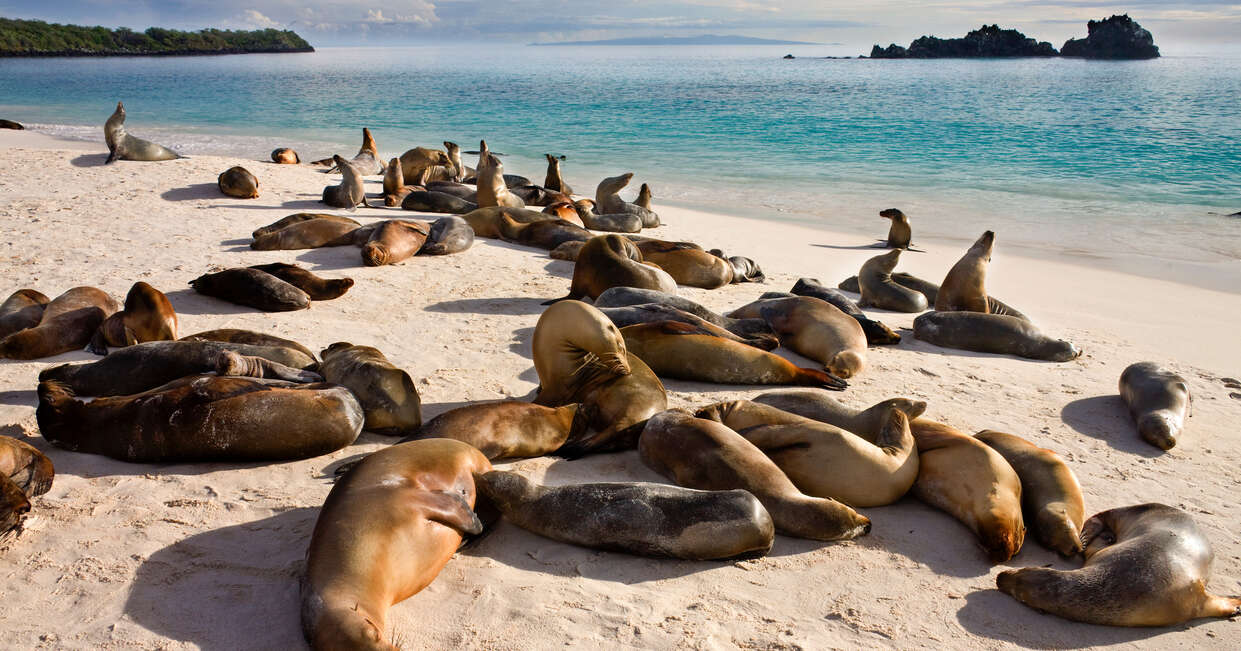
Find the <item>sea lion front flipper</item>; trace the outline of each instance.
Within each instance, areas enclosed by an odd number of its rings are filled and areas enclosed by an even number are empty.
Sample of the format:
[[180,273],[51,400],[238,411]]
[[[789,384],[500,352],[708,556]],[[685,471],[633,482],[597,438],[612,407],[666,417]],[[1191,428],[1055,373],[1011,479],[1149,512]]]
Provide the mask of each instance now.
[[495,530],[495,526],[502,518],[502,510],[481,491],[476,494],[476,502],[473,510],[482,524],[482,531],[477,534],[473,534],[464,537],[458,550],[470,548],[476,545]]
[[464,537],[483,533],[484,525],[481,519],[469,505],[461,494],[454,491],[420,491],[418,499],[427,510],[426,516],[428,520],[442,524],[455,530]]
[[767,455],[794,449],[803,449],[811,447],[802,432],[779,425],[766,424],[760,425],[737,431],[741,436]]
[[85,350],[95,355],[106,356],[108,352],[106,337],[104,333],[103,325],[101,324],[100,328],[96,330],[90,341],[85,348]]

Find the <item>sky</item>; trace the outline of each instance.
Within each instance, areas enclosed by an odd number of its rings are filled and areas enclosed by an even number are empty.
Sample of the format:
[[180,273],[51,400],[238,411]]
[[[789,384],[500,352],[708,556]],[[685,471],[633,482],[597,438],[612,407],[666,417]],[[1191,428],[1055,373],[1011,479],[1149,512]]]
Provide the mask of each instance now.
[[1241,30],[1241,0],[1203,0],[1192,2],[1132,0],[1120,5],[1087,0],[1026,0],[1003,2],[988,0],[872,1],[801,0],[351,0],[0,0],[0,16],[66,23],[142,29],[153,26],[187,29],[214,27],[238,29],[274,28],[293,29],[316,46],[416,44],[458,40],[520,43],[653,36],[729,34],[824,43],[824,54],[857,54],[867,52],[873,43],[905,45],[924,33],[944,37],[960,36],[984,23],[997,23],[1060,47],[1067,38],[1085,35],[1085,21],[1127,12],[1153,34],[1165,53],[1190,53],[1235,45]]

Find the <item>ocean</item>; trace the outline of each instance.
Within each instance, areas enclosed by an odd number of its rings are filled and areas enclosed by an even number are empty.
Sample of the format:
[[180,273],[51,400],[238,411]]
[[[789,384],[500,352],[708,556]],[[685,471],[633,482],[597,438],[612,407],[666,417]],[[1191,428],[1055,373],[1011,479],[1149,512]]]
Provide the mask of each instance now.
[[1241,218],[1225,216],[1241,209],[1241,56],[1167,57],[1151,61],[1099,62],[1065,59],[975,60],[816,60],[814,46],[680,47],[540,47],[463,44],[399,48],[324,48],[314,54],[0,60],[0,116],[58,136],[102,142],[102,125],[120,99],[127,105],[129,131],[189,154],[220,154],[267,160],[272,148],[291,145],[306,160],[357,151],[361,126],[371,128],[385,157],[451,140],[472,151],[481,137],[504,156],[506,171],[543,180],[546,153],[563,154],[565,178],[579,193],[590,195],[600,178],[630,171],[654,190],[655,201],[857,232],[862,243],[887,234],[879,210],[897,206],[911,216],[915,236],[970,242],[985,229],[997,230],[998,244],[1089,259],[1123,256],[1211,265],[1241,261]]

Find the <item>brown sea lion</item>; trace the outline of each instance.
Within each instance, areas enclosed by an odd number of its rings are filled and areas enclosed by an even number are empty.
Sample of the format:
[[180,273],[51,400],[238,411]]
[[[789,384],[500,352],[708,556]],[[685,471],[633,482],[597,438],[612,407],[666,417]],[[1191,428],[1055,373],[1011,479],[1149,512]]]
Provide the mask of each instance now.
[[754,398],[753,402],[770,406],[806,418],[832,425],[852,433],[872,443],[876,442],[887,421],[887,412],[894,408],[900,410],[910,419],[916,418],[924,413],[928,403],[922,401],[915,401],[905,398],[893,398],[882,401],[866,409],[856,409],[846,406],[824,391],[813,389],[786,389],[761,394]]
[[255,250],[290,250],[307,249],[331,246],[344,246],[353,244],[356,232],[359,228],[358,224],[330,219],[315,218],[292,223],[280,229],[269,231],[255,237],[249,246]]
[[584,226],[577,211],[572,202],[566,201],[561,201],[550,204],[544,208],[543,213],[572,223],[578,226]]
[[[930,305],[934,304],[938,295],[939,285],[904,272],[898,272],[891,275],[892,280],[902,286],[918,292],[924,295]],[[993,296],[988,295],[986,298],[988,306],[988,313],[1012,316],[1025,320],[1030,319],[1018,310],[1006,304]],[[857,276],[852,276],[839,283],[838,288],[842,290],[860,293]]]
[[551,154],[545,154],[548,164],[546,176],[543,186],[549,190],[560,192],[566,195],[572,195],[573,191],[569,185],[564,181],[561,172],[560,163],[563,157],[558,157]]
[[240,166],[234,166],[219,174],[217,181],[218,187],[222,193],[228,196],[245,199],[259,198],[259,182],[253,173]]
[[0,128],[6,129],[17,130],[23,130],[26,128],[21,124],[11,120],[4,119],[0,119]]
[[868,533],[871,527],[869,519],[836,500],[811,497],[801,493],[783,472],[755,446],[721,423],[695,417],[685,410],[673,409],[656,414],[648,420],[639,440],[639,453],[642,460],[651,469],[685,487],[712,490],[744,489],[754,495],[770,514],[776,530],[788,535],[819,540],[846,540]]
[[966,311],[988,313],[989,309],[985,287],[985,280],[987,265],[991,258],[995,236],[993,231],[988,230],[974,243],[966,253],[949,271],[940,286],[934,304],[934,309],[939,312],[958,311]]
[[434,191],[419,190],[415,189],[406,195],[400,205],[403,210],[422,212],[458,214],[465,214],[478,209],[478,204],[450,194]]
[[111,315],[101,325],[86,348],[91,352],[106,356],[108,347],[123,347],[150,341],[164,341],[177,339],[178,317],[167,297],[161,292],[143,281],[138,281],[129,290],[122,310]]
[[641,208],[648,210],[651,210],[651,200],[653,196],[648,184],[644,183],[640,186],[638,197],[635,200],[634,204]]
[[509,191],[503,176],[503,166],[499,159],[493,155],[488,155],[485,160],[485,164],[480,163],[477,174],[478,199],[477,203],[480,208],[498,206],[520,208],[525,206],[524,201]]
[[853,300],[836,290],[825,286],[816,279],[812,278],[800,278],[790,291],[793,295],[809,296],[823,300],[833,305],[856,320],[862,328],[869,345],[892,345],[900,342],[900,335],[884,324],[868,317]]
[[642,220],[637,214],[623,213],[600,214],[590,212],[584,213],[578,212],[585,227],[595,231],[619,233],[639,233],[642,229]]
[[913,492],[918,499],[953,516],[972,530],[992,561],[997,563],[1009,560],[1019,551],[1024,541],[1026,529],[1022,515],[1022,494],[1020,478],[1004,457],[980,441],[947,425],[917,417],[910,425],[917,444],[920,468]]
[[585,246],[585,241],[566,241],[549,251],[549,258],[575,262],[581,250]]
[[1003,456],[1020,478],[1022,489],[1023,520],[1032,526],[1035,537],[1040,543],[1066,557],[1076,555],[1082,551],[1080,536],[1085,517],[1084,504],[1080,486],[1073,472],[1055,452],[1037,446],[1018,436],[991,430],[983,430],[975,436]]
[[444,170],[445,180],[456,182],[462,181],[468,173],[471,176],[475,174],[475,170],[466,166],[462,162],[460,153],[460,148],[456,143],[448,141],[443,141],[444,147],[450,161],[450,165],[444,166],[438,166],[432,170],[432,176],[435,176],[437,171],[441,168]]
[[278,148],[272,151],[271,156],[272,161],[278,164],[300,164],[300,158],[295,150],[289,148]]
[[274,362],[263,357],[246,355],[232,350],[223,350],[216,359],[215,373],[219,376],[230,376],[273,379],[305,384],[323,382],[324,378],[316,372],[308,371]]
[[502,215],[507,216],[520,223],[527,223],[555,218],[550,215],[522,208],[491,207],[478,209],[460,216],[473,228],[476,237],[500,239],[499,225]]
[[775,535],[771,517],[759,501],[746,490],[705,491],[651,483],[592,483],[550,487],[533,483],[515,472],[493,471],[474,477],[479,493],[497,507],[507,519],[522,528],[544,537],[574,545],[647,556],[702,560],[763,556],[770,550]]
[[500,214],[498,225],[500,237],[506,241],[551,250],[568,241],[586,242],[595,237],[593,233],[571,222],[559,219],[549,219],[525,223],[519,222],[507,215]]
[[476,497],[473,475],[490,471],[491,465],[479,451],[459,441],[435,439],[401,444],[385,448],[364,458],[334,485],[321,510],[307,551],[305,575],[301,584],[301,619],[304,636],[313,650],[372,649],[396,651],[397,647],[384,641],[387,609],[429,586],[460,545],[464,536],[482,533],[483,525],[473,510]]
[[392,365],[382,352],[373,347],[353,345],[347,342],[337,342],[322,351],[318,371],[328,383],[341,385],[351,390],[362,406],[365,416],[364,430],[395,436],[406,435],[418,430],[422,422],[420,397],[412,380],[406,372]]
[[900,285],[893,281],[891,275],[899,259],[902,249],[895,249],[887,253],[870,259],[862,266],[858,275],[861,298],[858,303],[860,307],[873,307],[894,311],[911,313],[925,311],[928,306],[927,298],[920,293]]
[[632,172],[603,179],[596,188],[595,209],[600,215],[621,214],[631,214],[636,215],[640,218],[643,228],[654,228],[660,225],[659,217],[655,212],[624,200],[620,198],[618,193],[629,183],[633,176]]
[[163,146],[128,134],[125,129],[124,124],[126,117],[126,113],[122,102],[118,101],[115,111],[104,124],[105,141],[110,151],[110,153],[104,164],[110,164],[117,160],[144,161],[162,161],[183,158],[179,154]]
[[555,452],[574,434],[580,434],[590,418],[590,414],[577,403],[552,408],[516,400],[499,401],[470,404],[443,413],[423,424],[416,434],[406,438],[401,442],[431,438],[449,438],[467,443],[478,449],[490,460],[509,458],[539,457]]
[[270,263],[272,264],[253,265],[248,268],[266,272],[302,290],[314,301],[331,300],[344,295],[355,283],[352,278],[325,279],[297,265],[284,263]]
[[897,407],[889,406],[881,415],[882,423],[873,442],[840,428],[793,414],[765,404],[741,400],[714,404],[699,410],[695,416],[721,422],[763,451],[788,477],[806,495],[836,499],[854,508],[886,505],[896,502],[908,492],[918,476],[918,454],[909,427],[909,417]]
[[338,222],[351,225],[355,228],[360,227],[360,223],[348,217],[326,213],[295,213],[282,218],[271,224],[257,229],[252,233],[252,237],[256,239],[264,235],[278,231],[284,228],[301,222],[319,219]]
[[424,186],[433,179],[428,178],[430,169],[437,166],[454,166],[447,152],[421,147],[416,147],[405,152],[400,156],[399,161],[404,183],[408,185]]
[[337,186],[326,186],[323,191],[321,201],[330,206],[354,211],[358,205],[369,207],[363,186],[362,172],[337,154],[333,158],[342,176],[342,183]]
[[406,186],[399,158],[392,158],[385,169],[383,180],[383,193],[384,205],[390,207],[400,205],[405,196],[414,190],[414,186]]
[[781,344],[803,356],[822,363],[830,375],[846,379],[855,376],[865,368],[867,341],[864,331],[858,321],[826,301],[806,296],[760,300],[729,314],[734,318],[747,318],[756,315],[764,319],[780,338]]
[[509,188],[510,192],[522,200],[526,206],[532,206],[545,207],[557,203],[569,202],[572,199],[567,195],[536,185],[524,185]]
[[417,254],[426,241],[431,226],[425,222],[408,220],[386,220],[377,226],[361,249],[362,261],[368,266],[379,266],[399,263]]
[[[368,128],[363,128],[363,140],[357,154],[347,162],[354,166],[360,174],[367,175],[384,174],[384,166],[380,158],[374,138]],[[339,168],[340,162],[333,160]]]
[[883,210],[878,215],[891,221],[890,227],[886,242],[888,248],[909,249],[911,244],[911,228],[907,216],[900,209],[891,208]]
[[66,385],[53,381],[39,382],[36,416],[42,436],[58,446],[73,451],[105,455],[122,461],[167,463],[221,461],[270,461],[308,458],[332,452],[352,443],[362,429],[362,408],[347,388],[326,384],[297,384],[263,379],[198,375],[185,377],[136,395],[96,398],[88,402],[77,399]]
[[476,186],[450,181],[434,181],[427,183],[424,187],[429,191],[434,191],[452,195],[468,201],[472,203],[476,203],[477,197],[477,190]]
[[76,287],[65,292],[46,305],[37,326],[20,330],[0,340],[0,358],[19,359],[38,359],[80,349],[87,345],[102,323],[121,308],[120,304],[104,291],[93,287]]
[[656,264],[665,271],[680,285],[710,289],[715,289],[731,283],[734,278],[734,268],[728,261],[704,251],[697,244],[656,240],[647,240],[635,244],[642,255],[642,261]]
[[743,338],[766,337],[775,336],[769,325],[760,318],[750,319],[732,319],[716,313],[686,298],[659,291],[629,287],[614,287],[600,294],[595,301],[595,307],[615,307],[647,304],[651,303],[665,305],[687,312],[720,326]]
[[569,294],[565,297],[549,302],[586,297],[595,298],[607,289],[619,286],[652,289],[672,294],[676,294],[676,281],[661,269],[643,262],[642,255],[631,241],[615,234],[597,236],[588,241],[579,254],[575,266]]
[[234,268],[214,273],[202,275],[189,283],[197,292],[236,304],[253,307],[265,311],[290,311],[310,308],[310,298],[304,291],[266,272],[248,268]]
[[728,330],[688,312],[667,305],[657,304],[645,304],[632,306],[596,308],[602,312],[619,328],[638,324],[668,321],[675,321],[696,327],[714,336],[731,340],[765,350],[772,350],[779,346],[779,339],[772,335],[760,334],[744,337],[739,336]]
[[417,255],[447,255],[461,252],[470,248],[474,241],[474,231],[467,221],[457,216],[446,216],[435,220],[432,224],[425,242]]
[[914,334],[915,338],[943,347],[998,354],[1007,354],[1030,359],[1059,362],[1071,361],[1081,355],[1081,350],[1068,341],[1055,339],[1044,334],[1031,322],[1012,316],[966,311],[941,312],[933,311],[919,315],[914,322]]
[[19,531],[26,515],[31,509],[31,498],[46,493],[52,486],[54,475],[53,463],[37,449],[22,441],[6,436],[0,436],[0,537],[7,536],[10,532]]
[[1081,538],[1084,545],[1085,565],[1079,570],[1064,571],[1047,568],[1027,568],[1000,572],[996,581],[999,589],[1032,608],[1074,621],[1100,625],[1164,627],[1203,617],[1235,617],[1241,614],[1241,599],[1217,596],[1206,591],[1214,554],[1208,539],[1187,512],[1163,504],[1149,503],[1103,511],[1091,517],[1084,525]]
[[1168,369],[1151,362],[1141,362],[1130,365],[1123,371],[1119,381],[1119,391],[1143,439],[1161,449],[1168,450],[1175,446],[1184,426],[1191,400],[1188,385],[1183,377]]
[[268,334],[246,330],[225,328],[200,332],[182,337],[180,341],[211,341],[291,349],[300,353],[308,360],[305,364],[295,362],[290,364],[302,368],[315,364],[315,354],[307,347],[295,341]]
[[0,306],[0,340],[18,331],[37,326],[41,320],[45,309],[50,300],[47,296],[33,289],[19,289],[8,297]]

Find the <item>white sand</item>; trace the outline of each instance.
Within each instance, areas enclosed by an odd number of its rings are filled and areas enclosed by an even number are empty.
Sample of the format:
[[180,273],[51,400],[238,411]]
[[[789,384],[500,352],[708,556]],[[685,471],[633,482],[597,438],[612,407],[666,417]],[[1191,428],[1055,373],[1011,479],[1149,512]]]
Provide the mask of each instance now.
[[[325,210],[317,200],[329,177],[307,168],[211,157],[106,166],[101,145],[67,143],[20,131],[0,135],[0,213],[6,236],[0,244],[1,294],[29,286],[53,297],[74,285],[98,285],[121,299],[134,281],[144,280],[167,293],[181,317],[181,334],[226,327],[249,328],[295,339],[317,350],[341,339],[376,346],[415,378],[428,418],[465,402],[528,395],[537,384],[529,344],[542,300],[566,294],[572,263],[549,260],[545,252],[484,239],[460,255],[413,259],[393,267],[363,268],[357,248],[258,252],[248,249],[250,231],[292,212]],[[1077,624],[1039,614],[994,589],[994,575],[1004,568],[1041,565],[1072,568],[1030,537],[1012,562],[992,567],[966,527],[908,497],[892,507],[866,509],[875,530],[855,541],[830,545],[778,536],[770,557],[736,563],[663,561],[585,550],[542,539],[503,522],[490,537],[455,557],[428,589],[391,609],[389,623],[409,648],[640,648],[1078,647],[1111,646],[1241,648],[1239,624],[1208,619],[1169,629],[1117,629]],[[870,349],[870,367],[840,398],[861,407],[898,394],[929,401],[928,416],[967,431],[990,428],[1014,433],[1061,452],[1082,482],[1089,513],[1152,500],[1192,512],[1214,543],[1216,562],[1211,588],[1219,594],[1241,594],[1239,428],[1241,403],[1220,380],[1241,375],[1241,349],[1237,345],[1238,296],[1101,269],[1023,257],[1005,249],[1002,224],[997,224],[998,244],[988,278],[990,292],[1027,313],[1050,334],[1072,340],[1086,351],[1074,362],[1054,364],[939,349],[907,337],[899,346]],[[354,446],[325,457],[287,464],[134,465],[50,447],[39,435],[34,416],[36,375],[49,364],[94,359],[79,351],[43,361],[0,363],[0,433],[24,438],[51,456],[58,472],[51,492],[37,499],[25,532],[0,551],[0,628],[7,648],[300,648],[297,582],[311,529],[337,464],[393,442],[367,433]],[[819,247],[867,245],[886,231],[880,219],[873,235],[845,234],[660,207],[666,226],[653,233],[669,239],[688,239],[759,260],[770,277],[768,283],[682,292],[718,311],[747,302],[765,291],[785,291],[803,274],[833,285],[878,251]],[[213,269],[278,261],[298,262],[327,277],[352,276],[358,283],[347,295],[300,312],[267,314],[196,295],[185,283]],[[1167,363],[1186,376],[1194,396],[1193,414],[1179,447],[1164,454],[1138,438],[1115,392],[1118,375],[1127,364],[1146,359]],[[505,464],[553,484],[598,480],[661,480],[631,452],[569,462],[544,458]],[[901,269],[938,281],[965,246],[924,241],[927,254],[906,253]],[[674,407],[754,395],[761,390],[666,381]],[[260,200],[223,198],[214,185],[217,173],[242,163],[261,179]],[[410,213],[365,208],[355,213],[363,222]],[[910,328],[914,315],[878,314],[894,328]]]

